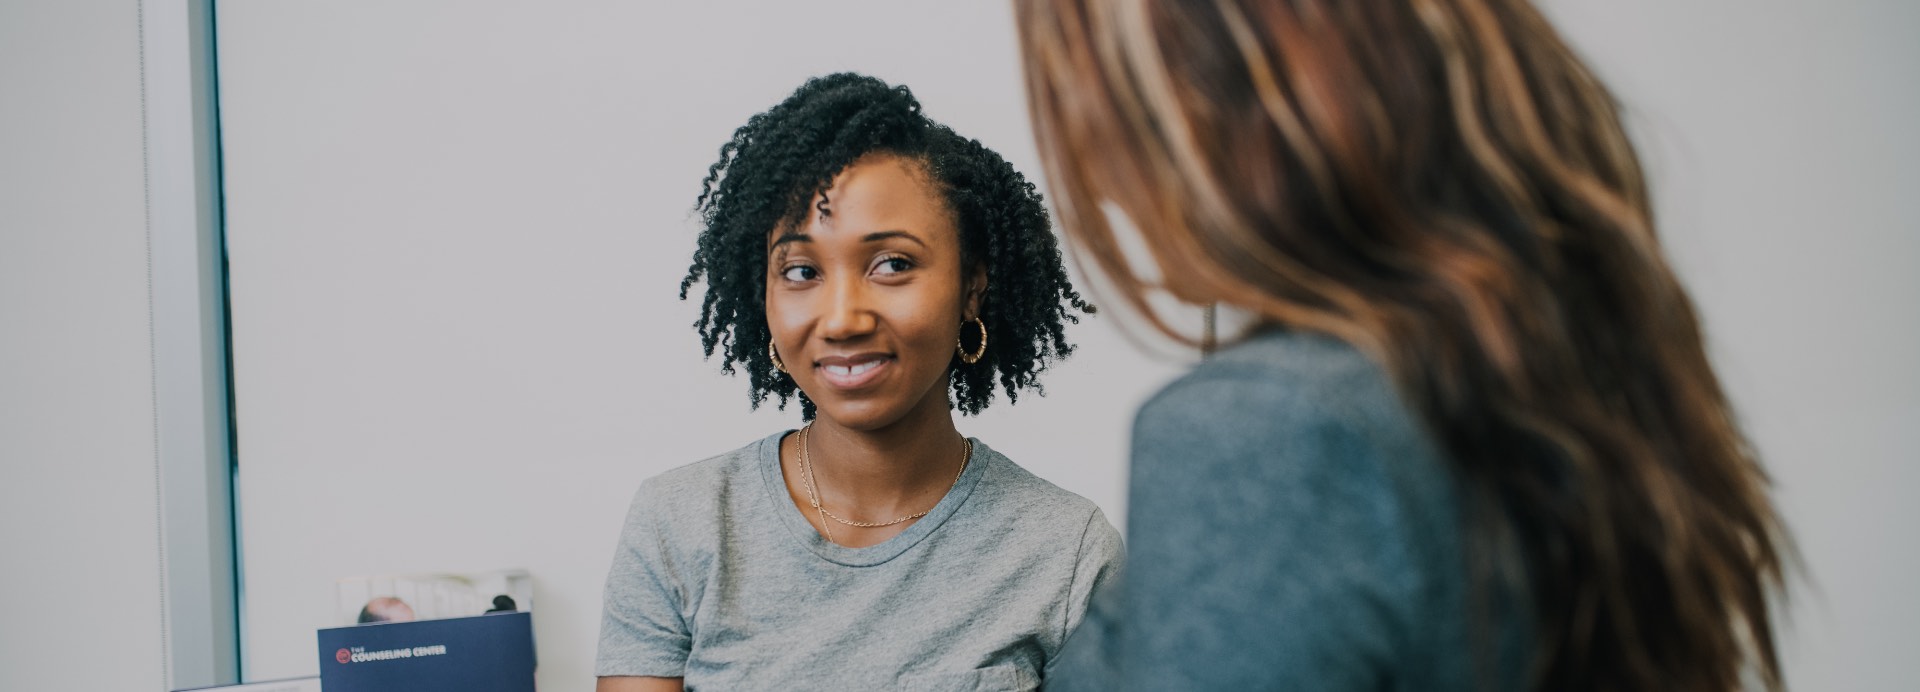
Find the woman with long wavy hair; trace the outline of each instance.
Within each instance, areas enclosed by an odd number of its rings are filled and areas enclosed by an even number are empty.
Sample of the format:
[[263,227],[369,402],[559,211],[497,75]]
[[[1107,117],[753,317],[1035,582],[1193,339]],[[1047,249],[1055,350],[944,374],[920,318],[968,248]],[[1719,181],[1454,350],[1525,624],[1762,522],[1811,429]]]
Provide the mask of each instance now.
[[[1610,93],[1525,0],[1017,0],[1016,4],[1035,130],[1067,235],[1137,311],[1177,338],[1148,300],[1157,291],[1191,304],[1219,303],[1253,316],[1255,327],[1146,404],[1135,423],[1128,527],[1129,565],[1116,587],[1102,591],[1049,683],[1071,689],[1612,690],[1782,688],[1768,600],[1779,592],[1787,543],[1761,470],[1705,354],[1698,317],[1658,245],[1646,183]],[[1144,253],[1131,253],[1115,219],[1136,227]]]

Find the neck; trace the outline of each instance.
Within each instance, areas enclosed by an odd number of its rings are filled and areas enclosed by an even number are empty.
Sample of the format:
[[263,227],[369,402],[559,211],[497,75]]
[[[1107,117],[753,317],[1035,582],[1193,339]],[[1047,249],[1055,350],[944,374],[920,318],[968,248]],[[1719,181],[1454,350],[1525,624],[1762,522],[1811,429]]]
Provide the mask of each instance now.
[[955,426],[942,389],[936,407],[921,405],[901,420],[878,430],[857,430],[842,426],[824,415],[815,419],[808,437],[809,456],[825,504],[836,511],[846,510],[857,515],[856,520],[883,520],[925,510],[946,493],[960,469],[965,443]]

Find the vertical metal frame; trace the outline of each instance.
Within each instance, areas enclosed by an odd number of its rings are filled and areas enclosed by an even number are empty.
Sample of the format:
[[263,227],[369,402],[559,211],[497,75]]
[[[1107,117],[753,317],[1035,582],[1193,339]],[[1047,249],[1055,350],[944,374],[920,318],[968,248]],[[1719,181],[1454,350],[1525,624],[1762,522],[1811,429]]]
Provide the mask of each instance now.
[[239,682],[239,656],[232,479],[232,447],[226,292],[212,0],[139,0],[147,184],[156,437],[156,473],[159,493],[164,645],[169,689],[179,689]]

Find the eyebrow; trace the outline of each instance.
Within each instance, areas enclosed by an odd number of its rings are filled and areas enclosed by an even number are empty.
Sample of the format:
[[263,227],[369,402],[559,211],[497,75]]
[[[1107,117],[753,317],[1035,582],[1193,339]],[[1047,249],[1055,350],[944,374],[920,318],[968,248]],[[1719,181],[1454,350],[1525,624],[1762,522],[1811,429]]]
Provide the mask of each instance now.
[[[911,241],[925,248],[927,244],[915,235],[905,230],[888,230],[869,233],[862,237],[862,242],[871,243],[894,238],[899,238]],[[810,243],[814,240],[809,234],[798,232],[787,232],[776,238],[769,248],[769,255],[775,252],[788,243]]]
[[769,255],[779,249],[785,244],[798,242],[803,243],[811,243],[813,239],[810,235],[795,231],[791,231],[782,234],[780,237],[776,238],[769,248]]
[[913,242],[923,247],[927,247],[926,243],[916,236],[904,230],[890,230],[871,233],[864,236],[862,240],[869,243],[892,238],[902,238]]

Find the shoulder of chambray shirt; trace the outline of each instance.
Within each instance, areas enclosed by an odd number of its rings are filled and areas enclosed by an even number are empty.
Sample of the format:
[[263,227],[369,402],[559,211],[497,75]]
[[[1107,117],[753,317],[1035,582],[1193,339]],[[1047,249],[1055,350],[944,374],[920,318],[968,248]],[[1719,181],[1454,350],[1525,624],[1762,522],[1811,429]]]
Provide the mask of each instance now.
[[1278,330],[1259,334],[1217,354],[1152,398],[1136,416],[1129,510],[1129,566],[1115,593],[1098,595],[1080,635],[1070,642],[1049,684],[1060,689],[1146,689],[1477,690],[1469,635],[1456,492],[1451,472],[1416,412],[1406,406],[1386,371],[1351,346],[1330,337]]

